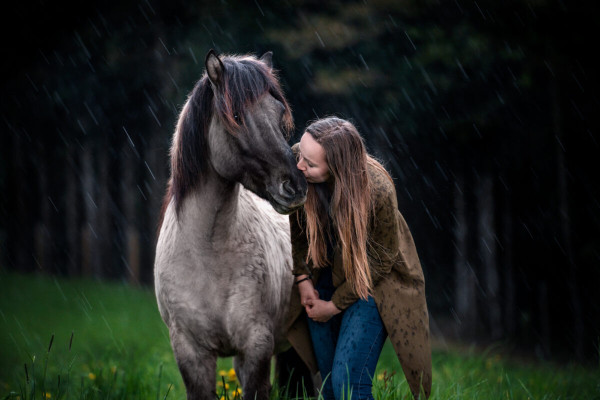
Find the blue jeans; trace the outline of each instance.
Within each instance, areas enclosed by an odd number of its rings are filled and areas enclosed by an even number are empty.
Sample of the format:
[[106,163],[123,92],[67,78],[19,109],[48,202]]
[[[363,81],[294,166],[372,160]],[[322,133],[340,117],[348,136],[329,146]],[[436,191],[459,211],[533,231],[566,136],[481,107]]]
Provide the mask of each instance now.
[[[338,314],[325,323],[316,322],[308,317],[308,324],[318,365],[324,383],[321,393],[324,400],[374,399],[371,392],[372,382],[379,357],[387,335],[373,298],[369,297],[367,301],[359,300],[346,309],[343,313]],[[324,268],[316,286],[321,300],[330,300],[335,289],[332,283],[330,268]],[[349,387],[353,395],[349,397]]]

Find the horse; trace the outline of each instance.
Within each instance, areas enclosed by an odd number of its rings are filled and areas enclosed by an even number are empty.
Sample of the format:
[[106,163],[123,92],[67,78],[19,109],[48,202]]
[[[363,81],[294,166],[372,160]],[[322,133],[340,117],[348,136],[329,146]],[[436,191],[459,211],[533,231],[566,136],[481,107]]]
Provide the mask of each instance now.
[[268,52],[259,58],[253,55],[219,55],[211,49],[205,58],[205,70],[189,95],[180,113],[173,136],[170,152],[171,172],[161,214],[154,267],[155,291],[160,314],[168,328],[172,349],[186,388],[187,399],[215,399],[217,357],[234,356],[234,367],[246,398],[267,399],[270,391],[270,362],[272,355],[286,344],[283,327],[293,283],[289,221],[287,215],[302,205],[306,198],[307,184],[303,175],[296,167],[296,160],[287,142],[293,126],[291,111],[272,66],[272,53]]

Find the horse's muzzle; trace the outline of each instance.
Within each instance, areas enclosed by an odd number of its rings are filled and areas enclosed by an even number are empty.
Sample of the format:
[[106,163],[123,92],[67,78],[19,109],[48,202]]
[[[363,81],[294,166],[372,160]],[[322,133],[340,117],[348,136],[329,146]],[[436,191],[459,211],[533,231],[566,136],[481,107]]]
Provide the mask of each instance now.
[[272,198],[271,203],[276,211],[282,214],[289,214],[303,205],[306,200],[307,184],[303,176],[302,179],[297,181],[295,185],[289,180],[285,180],[278,185],[276,189],[271,187],[267,189]]

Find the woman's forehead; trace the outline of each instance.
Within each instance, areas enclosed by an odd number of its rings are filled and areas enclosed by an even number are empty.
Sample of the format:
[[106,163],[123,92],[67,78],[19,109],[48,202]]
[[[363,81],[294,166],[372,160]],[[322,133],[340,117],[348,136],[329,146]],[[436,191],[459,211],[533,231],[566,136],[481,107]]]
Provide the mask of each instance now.
[[322,146],[307,132],[305,132],[302,137],[300,141],[300,151],[302,156],[313,162],[320,162],[324,161],[325,157],[325,152]]

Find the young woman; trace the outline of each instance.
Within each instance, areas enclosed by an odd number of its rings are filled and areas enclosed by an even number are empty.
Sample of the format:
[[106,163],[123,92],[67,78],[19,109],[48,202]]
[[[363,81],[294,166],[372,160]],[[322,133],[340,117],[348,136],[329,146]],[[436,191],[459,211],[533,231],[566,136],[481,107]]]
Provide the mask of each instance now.
[[388,334],[416,399],[422,391],[428,398],[431,387],[431,354],[429,340],[429,325],[423,273],[411,234],[397,207],[396,191],[392,179],[381,164],[367,154],[363,141],[353,124],[343,119],[330,117],[312,122],[294,148],[298,161],[297,167],[304,173],[309,185],[305,206],[290,216],[295,281],[288,321],[288,339],[313,373],[319,372],[324,383],[322,393],[325,400],[349,400],[348,389],[352,389],[352,399],[372,399],[371,386],[381,349]]

